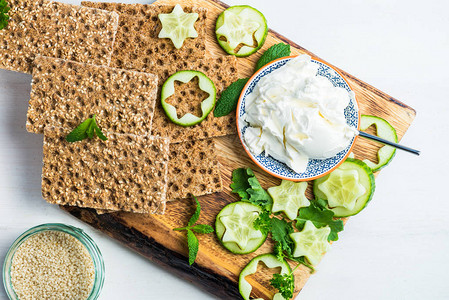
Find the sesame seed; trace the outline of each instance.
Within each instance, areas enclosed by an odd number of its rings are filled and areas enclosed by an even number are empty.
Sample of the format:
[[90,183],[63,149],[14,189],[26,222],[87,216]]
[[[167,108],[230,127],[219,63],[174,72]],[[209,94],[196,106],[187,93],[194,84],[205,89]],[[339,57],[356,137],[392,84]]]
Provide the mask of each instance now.
[[35,234],[24,241],[15,252],[11,267],[11,279],[14,290],[19,299],[87,299],[92,289],[94,283],[95,273],[93,261],[87,249],[81,242],[71,235],[63,232],[55,231],[44,231]]

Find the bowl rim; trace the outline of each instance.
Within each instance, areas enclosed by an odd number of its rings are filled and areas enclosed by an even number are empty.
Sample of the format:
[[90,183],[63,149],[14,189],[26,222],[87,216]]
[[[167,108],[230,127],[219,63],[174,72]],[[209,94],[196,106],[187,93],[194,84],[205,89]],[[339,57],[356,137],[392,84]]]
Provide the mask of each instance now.
[[9,299],[19,299],[13,288],[10,271],[13,259],[16,251],[20,246],[24,242],[30,237],[36,234],[46,231],[57,231],[66,233],[76,238],[87,250],[93,262],[95,270],[94,284],[93,284],[92,289],[89,294],[87,300],[94,300],[98,298],[103,288],[105,279],[105,269],[103,256],[96,242],[83,230],[77,227],[71,225],[60,223],[45,223],[30,228],[18,236],[8,250],[3,263],[2,272],[4,289]]
[[[252,154],[247,148],[244,143],[239,123],[240,119],[239,113],[242,102],[245,94],[248,87],[252,82],[263,70],[272,65],[280,61],[287,59],[292,59],[297,57],[301,55],[305,55],[305,53],[303,54],[286,56],[275,60],[268,63],[255,72],[249,79],[243,88],[238,100],[237,104],[236,113],[236,119],[237,131],[239,138],[244,150],[253,162],[260,168],[265,172],[279,179],[291,181],[295,182],[308,181],[314,180],[327,175],[336,169],[345,161],[352,151],[357,140],[359,136],[356,134],[348,151],[342,159],[333,167],[329,170],[322,174],[311,177],[305,178],[288,178],[273,172],[258,162]],[[306,54],[310,56],[312,60],[322,63],[330,68],[338,74],[344,81],[354,93],[354,99],[357,105],[358,122],[357,126],[357,130],[360,130],[360,123],[361,117],[360,106],[352,86],[338,69],[321,59],[312,55]]]

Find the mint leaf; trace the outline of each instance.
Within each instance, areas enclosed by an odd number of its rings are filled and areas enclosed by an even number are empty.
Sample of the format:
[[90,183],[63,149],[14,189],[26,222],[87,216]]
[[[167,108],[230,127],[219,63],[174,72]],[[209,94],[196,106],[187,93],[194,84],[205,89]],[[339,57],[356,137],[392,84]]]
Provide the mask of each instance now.
[[204,224],[199,224],[189,228],[196,233],[204,234],[208,234],[214,232],[214,228],[212,226]]
[[197,222],[199,218],[201,210],[201,206],[197,198],[198,197],[193,196],[194,199],[196,203],[196,209],[194,213],[191,217],[188,223],[188,226],[191,226]]
[[187,230],[187,237],[189,253],[189,264],[192,265],[196,259],[199,248],[199,242],[195,235],[191,230]]
[[75,129],[66,136],[66,140],[69,142],[74,142],[83,140],[87,138],[88,136],[87,131],[91,126],[93,119],[89,118],[76,127]]
[[272,199],[270,195],[262,188],[253,171],[249,168],[240,168],[234,170],[232,176],[232,182],[230,186],[232,188],[232,192],[236,193],[240,196],[242,201],[249,202],[262,207],[265,209],[269,209],[272,204]]
[[296,220],[297,221],[296,226],[299,230],[302,230],[307,220],[310,220],[317,228],[321,228],[326,226],[330,227],[331,231],[328,237],[328,241],[334,241],[338,240],[338,232],[343,231],[344,225],[342,220],[333,220],[334,213],[330,210],[323,208],[317,204],[313,201],[311,201],[310,206],[301,208],[297,217]]
[[261,68],[267,64],[275,60],[283,57],[290,56],[291,52],[290,45],[282,43],[280,43],[272,46],[268,49],[265,51],[256,64],[256,68],[255,71],[259,70]]
[[284,274],[279,274],[275,273],[270,281],[271,285],[277,289],[278,289],[279,293],[281,293],[282,297],[286,299],[290,299],[293,297],[294,287],[294,277],[292,273]]
[[8,14],[7,13],[9,12],[10,8],[8,5],[8,2],[5,0],[0,0],[0,30],[6,28],[8,24],[8,22],[10,18]]
[[95,134],[101,139],[104,141],[107,140],[107,136],[106,138],[96,123],[96,116],[94,113],[93,117],[86,120],[79,125],[71,132],[66,136],[66,140],[69,142],[75,142],[83,140],[87,138],[92,139],[95,135]]
[[95,131],[96,134],[101,140],[106,141],[107,139],[107,137],[105,136],[97,125],[98,124],[94,123]]
[[220,117],[225,116],[229,114],[236,109],[240,95],[249,78],[242,78],[244,79],[239,79],[227,87],[222,93],[216,104],[214,111],[214,117]]

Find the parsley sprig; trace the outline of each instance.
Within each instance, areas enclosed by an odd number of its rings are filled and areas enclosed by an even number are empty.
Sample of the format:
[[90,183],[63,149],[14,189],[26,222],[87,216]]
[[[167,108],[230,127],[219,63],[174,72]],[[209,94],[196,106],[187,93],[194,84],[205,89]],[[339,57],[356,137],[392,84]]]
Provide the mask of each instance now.
[[102,132],[98,126],[96,122],[96,117],[95,113],[92,117],[86,120],[79,125],[71,132],[66,136],[66,140],[69,142],[75,142],[83,140],[87,138],[91,139],[96,135],[102,140],[106,142],[107,138]]
[[177,231],[187,231],[187,238],[189,253],[189,264],[192,265],[196,259],[199,248],[199,242],[197,238],[194,233],[194,232],[202,234],[208,234],[214,232],[214,230],[212,226],[204,224],[194,224],[198,221],[201,211],[201,206],[197,198],[194,195],[193,197],[196,203],[196,209],[194,213],[191,217],[186,227],[176,228],[172,230]]
[[9,10],[10,12],[10,7],[8,6],[8,2],[5,0],[0,0],[0,30],[6,28],[8,24],[8,22],[10,18],[8,14]]
[[330,211],[320,199],[312,200],[309,206],[300,208],[297,218],[293,221],[286,220],[281,213],[272,214],[271,209],[273,201],[270,195],[262,188],[253,171],[248,168],[235,169],[232,175],[232,182],[231,184],[232,192],[238,194],[242,201],[250,202],[262,208],[262,211],[254,222],[254,228],[260,230],[263,234],[271,233],[271,238],[275,242],[274,249],[274,253],[281,262],[286,259],[299,263],[290,274],[274,274],[271,283],[273,287],[277,288],[285,299],[289,299],[293,297],[294,285],[294,280],[293,271],[300,265],[304,265],[309,268],[314,272],[314,267],[303,257],[293,257],[294,243],[290,236],[291,233],[295,232],[295,226],[298,230],[302,230],[307,220],[312,221],[315,227],[319,228],[329,226],[331,231],[328,237],[328,241],[334,241],[338,240],[338,232],[343,231],[343,221],[338,219],[334,220],[334,212]]

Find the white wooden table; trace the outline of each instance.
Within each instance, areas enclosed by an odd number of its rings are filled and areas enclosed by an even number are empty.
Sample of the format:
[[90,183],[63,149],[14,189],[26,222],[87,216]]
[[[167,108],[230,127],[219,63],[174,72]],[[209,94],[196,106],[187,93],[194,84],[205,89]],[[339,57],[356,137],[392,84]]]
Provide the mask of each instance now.
[[[332,247],[298,298],[305,299],[367,299],[449,299],[449,195],[448,188],[449,110],[449,19],[447,15],[449,4],[447,0],[420,1],[416,0],[275,0],[225,0],[230,4],[250,4],[261,10],[267,17],[270,27],[346,71],[403,101],[417,110],[417,118],[403,140],[404,144],[423,150],[420,158],[399,152],[389,167],[379,176],[374,200],[365,211],[350,220],[340,238]],[[77,226],[87,231],[99,245],[104,255],[106,266],[106,280],[101,299],[209,299],[213,297],[161,269],[43,200],[40,191],[42,148],[42,136],[26,133],[25,126],[27,104],[29,97],[31,76],[0,70],[0,262],[2,262],[8,248],[17,236],[30,227],[46,222],[61,222]],[[7,299],[5,292],[0,287],[0,300]]]

